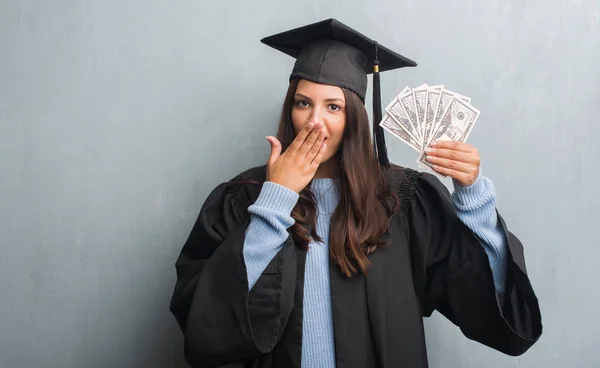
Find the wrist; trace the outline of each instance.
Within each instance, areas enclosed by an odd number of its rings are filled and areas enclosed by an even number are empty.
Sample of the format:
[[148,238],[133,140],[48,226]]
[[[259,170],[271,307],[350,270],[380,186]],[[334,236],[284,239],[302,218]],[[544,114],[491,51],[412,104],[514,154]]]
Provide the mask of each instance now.
[[258,198],[254,204],[266,208],[268,208],[276,212],[290,214],[299,199],[299,194],[284,186],[272,181],[267,181],[264,183]]

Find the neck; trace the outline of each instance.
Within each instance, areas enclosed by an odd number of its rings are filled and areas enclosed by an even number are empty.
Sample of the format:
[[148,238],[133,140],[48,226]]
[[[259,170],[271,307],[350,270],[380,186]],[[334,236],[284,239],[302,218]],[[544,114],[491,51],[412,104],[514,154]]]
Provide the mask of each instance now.
[[314,178],[337,178],[339,171],[339,167],[338,163],[336,159],[332,157],[332,158],[320,164],[315,174]]

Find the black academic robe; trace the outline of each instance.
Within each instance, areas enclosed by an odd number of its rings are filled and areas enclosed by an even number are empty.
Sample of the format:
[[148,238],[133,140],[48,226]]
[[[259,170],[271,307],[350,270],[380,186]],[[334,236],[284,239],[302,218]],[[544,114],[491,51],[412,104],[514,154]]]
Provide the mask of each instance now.
[[[423,318],[437,310],[459,327],[466,337],[509,355],[521,355],[538,340],[542,332],[541,315],[536,296],[527,275],[522,245],[498,216],[508,240],[509,258],[505,293],[501,298],[496,293],[488,258],[480,241],[458,218],[446,187],[433,175],[393,166],[387,172],[390,187],[400,196],[401,208],[391,219],[387,236],[391,236],[392,244],[369,255],[372,266],[368,276],[356,275],[347,279],[333,263],[330,269],[336,364],[337,368],[380,367],[426,368],[427,363]],[[307,253],[295,246],[291,235],[249,293],[243,251],[244,236],[250,220],[247,208],[257,199],[262,184],[240,184],[240,180],[265,182],[266,166],[261,166],[242,173],[232,181],[217,186],[208,197],[176,263],[177,281],[170,307],[183,332],[185,357],[191,367],[214,367],[235,363],[236,367],[277,368],[284,367],[301,368],[301,360],[304,267]]]

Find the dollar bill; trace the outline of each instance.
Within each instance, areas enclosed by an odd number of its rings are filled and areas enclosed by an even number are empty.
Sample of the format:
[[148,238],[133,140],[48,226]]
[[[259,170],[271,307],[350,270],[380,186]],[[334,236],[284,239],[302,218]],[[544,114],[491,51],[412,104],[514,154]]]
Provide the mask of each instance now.
[[424,143],[424,148],[428,147],[432,140],[432,138],[438,130],[443,116],[450,104],[455,95],[452,92],[445,89],[441,89],[439,98],[437,102],[436,106],[434,110],[434,121],[431,127],[431,131],[428,132],[428,140]]
[[471,98],[446,89],[443,85],[431,85],[424,84],[414,88],[406,87],[395,97],[385,109],[387,113],[380,123],[381,127],[419,153],[417,161],[418,167],[435,175],[442,180],[445,176],[433,170],[432,165],[426,159],[426,149],[434,141],[451,141],[466,142],[481,112],[471,105]]
[[434,138],[436,140],[448,141],[465,142],[470,134],[476,121],[480,115],[480,111],[468,103],[459,98],[455,98],[451,103],[442,120],[444,121],[449,120],[449,123],[445,126],[443,130],[438,131]]
[[405,111],[402,107],[400,100],[401,97],[406,95],[410,89],[407,87],[386,107],[386,111],[397,123],[414,141],[419,142],[418,136],[410,120]]
[[[432,137],[430,141],[448,141],[465,142],[470,134],[481,112],[460,98],[452,97],[451,102],[441,118],[439,126]],[[424,151],[418,159],[418,163],[431,167],[431,164],[425,159],[426,155]]]
[[427,85],[422,86],[413,90],[414,97],[415,101],[415,109],[416,113],[420,139],[421,139],[421,147],[424,147],[425,139],[425,121],[426,105],[428,89]]
[[406,116],[407,116],[412,127],[412,131],[417,141],[421,142],[421,138],[420,133],[418,127],[419,127],[415,104],[414,94],[412,90],[410,92],[399,97],[400,104],[404,111]]
[[401,140],[407,144],[412,148],[418,152],[420,152],[420,143],[417,141],[401,126],[387,113],[382,120],[380,124],[384,129]]
[[405,87],[398,95],[398,97],[402,97],[411,93],[412,93],[412,91],[409,87]]
[[429,136],[433,130],[433,126],[435,117],[435,109],[439,100],[440,95],[443,85],[438,86],[432,86],[428,88],[427,97],[425,105],[425,117],[423,126],[424,138],[424,142],[423,146],[424,148],[429,141]]
[[463,95],[457,94],[459,93],[452,92],[456,98],[462,99],[464,101],[468,103],[471,103],[471,98]]

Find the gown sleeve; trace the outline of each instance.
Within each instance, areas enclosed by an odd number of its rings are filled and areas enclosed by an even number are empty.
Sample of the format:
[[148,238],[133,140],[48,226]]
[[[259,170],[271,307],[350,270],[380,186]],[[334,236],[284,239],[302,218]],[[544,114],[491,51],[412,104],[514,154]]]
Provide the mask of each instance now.
[[506,238],[508,247],[506,277],[503,294],[496,293],[493,275],[482,241],[458,217],[447,188],[432,174],[415,172],[409,176],[412,189],[408,205],[407,214],[413,266],[415,289],[420,299],[424,316],[430,316],[435,309],[458,326],[466,337],[506,354],[516,356],[524,353],[538,340],[542,332],[541,314],[536,296],[527,274],[523,246],[517,237],[509,231],[502,217],[496,212]]
[[[215,188],[207,198],[188,238],[176,262],[177,279],[170,305],[170,309],[183,332],[185,356],[188,363],[195,367],[209,367],[251,361],[272,350],[282,335],[284,326],[293,308],[296,280],[296,249],[290,236],[262,273],[251,290],[249,288],[243,250],[246,232],[250,222],[250,216],[247,209],[251,203],[248,185],[238,186],[223,183]],[[255,191],[260,191],[260,185],[256,185]]]

